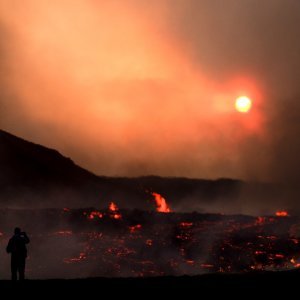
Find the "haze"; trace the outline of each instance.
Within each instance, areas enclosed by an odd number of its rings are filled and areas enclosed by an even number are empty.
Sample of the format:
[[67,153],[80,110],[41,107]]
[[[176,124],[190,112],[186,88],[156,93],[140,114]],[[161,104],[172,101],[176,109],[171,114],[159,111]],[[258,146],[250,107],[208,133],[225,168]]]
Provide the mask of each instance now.
[[[148,174],[205,178],[231,177],[249,180],[298,182],[299,158],[299,142],[300,18],[300,2],[296,0],[236,0],[218,1],[178,0],[68,1],[0,0],[0,128],[24,138],[57,149],[80,165],[100,175],[136,176]],[[253,100],[253,107],[248,114],[238,113],[234,107],[235,98],[244,94]]]

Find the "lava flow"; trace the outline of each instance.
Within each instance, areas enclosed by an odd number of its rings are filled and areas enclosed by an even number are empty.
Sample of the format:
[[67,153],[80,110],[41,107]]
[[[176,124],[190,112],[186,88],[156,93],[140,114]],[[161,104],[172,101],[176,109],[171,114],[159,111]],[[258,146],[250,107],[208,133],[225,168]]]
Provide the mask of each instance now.
[[156,208],[157,212],[167,213],[171,212],[171,211],[166,201],[166,199],[159,194],[154,192],[151,193],[154,198],[156,204]]
[[285,217],[289,216],[288,212],[286,211],[277,211],[276,214],[277,217]]
[[89,213],[88,218],[88,219],[92,220],[96,218],[97,216],[100,220],[103,216],[103,214],[101,212],[97,211],[93,211]]
[[116,219],[121,219],[122,217],[122,216],[119,211],[119,209],[115,203],[113,202],[112,201],[109,205],[109,210],[111,218]]
[[[19,221],[32,220],[27,227],[31,237],[34,242],[29,245],[28,275],[34,278],[41,278],[62,277],[67,278],[97,276],[119,277],[130,276],[194,275],[209,272],[246,272],[256,270],[283,270],[300,268],[300,217],[263,216],[257,217],[238,215],[208,214],[192,213],[163,213],[159,212],[119,209],[115,203],[110,203],[109,208],[100,210],[91,209],[71,209],[64,213],[61,209],[55,210],[43,210],[36,213],[30,210],[20,211],[8,210],[0,211],[0,215],[6,215],[8,219],[14,219],[17,212]],[[0,219],[0,247],[4,248],[11,230],[11,224],[4,224],[4,219]],[[47,226],[43,227],[43,232],[33,224],[39,224],[48,219]],[[51,259],[45,259],[45,253],[49,253],[49,249],[55,247],[55,251],[50,252]],[[4,253],[0,253],[0,261],[5,261]]]

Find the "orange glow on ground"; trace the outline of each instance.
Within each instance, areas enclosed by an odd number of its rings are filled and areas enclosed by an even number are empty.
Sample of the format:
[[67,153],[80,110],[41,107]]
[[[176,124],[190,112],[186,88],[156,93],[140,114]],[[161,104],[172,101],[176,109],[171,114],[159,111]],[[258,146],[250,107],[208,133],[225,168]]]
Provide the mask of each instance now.
[[245,113],[249,112],[252,106],[252,100],[249,98],[245,96],[241,96],[237,98],[235,103],[235,107],[238,112]]

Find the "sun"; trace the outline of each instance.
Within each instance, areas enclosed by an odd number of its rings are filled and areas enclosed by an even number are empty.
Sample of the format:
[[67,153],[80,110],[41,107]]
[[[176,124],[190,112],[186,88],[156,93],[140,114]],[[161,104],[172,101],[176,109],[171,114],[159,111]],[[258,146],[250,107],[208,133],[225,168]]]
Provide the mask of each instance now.
[[241,96],[237,98],[235,103],[235,107],[238,112],[245,113],[249,112],[252,106],[252,100],[246,96]]

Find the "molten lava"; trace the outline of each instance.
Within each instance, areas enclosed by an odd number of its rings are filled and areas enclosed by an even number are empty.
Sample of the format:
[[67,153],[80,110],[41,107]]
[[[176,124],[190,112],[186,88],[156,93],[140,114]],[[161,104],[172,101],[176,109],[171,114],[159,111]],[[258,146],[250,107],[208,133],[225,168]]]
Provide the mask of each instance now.
[[147,238],[146,243],[148,246],[152,246],[153,244],[153,240],[149,239],[148,240]]
[[[300,217],[295,216],[291,217],[264,216],[256,217],[237,215],[187,213],[181,214],[172,213],[171,215],[135,210],[120,209],[114,204],[109,203],[108,209],[98,210],[93,208],[85,209],[72,209],[67,213],[62,213],[62,209],[56,210],[42,211],[45,217],[56,218],[47,229],[46,234],[42,234],[34,226],[30,229],[31,235],[37,242],[39,246],[32,250],[34,259],[30,260],[31,267],[31,277],[40,276],[52,268],[53,260],[45,260],[43,253],[47,253],[50,244],[56,246],[56,250],[51,254],[56,263],[60,263],[67,277],[88,277],[91,273],[96,276],[124,277],[129,276],[175,276],[200,274],[204,272],[233,272],[240,273],[254,270],[265,271],[286,270],[300,268]],[[10,224],[5,227],[0,223],[0,246],[5,247],[7,234],[10,234]],[[35,217],[30,210],[25,212],[26,220]],[[34,224],[38,223],[39,217]]]
[[121,219],[122,217],[122,216],[119,211],[119,209],[115,203],[113,202],[112,201],[109,205],[109,210],[111,218],[116,219]]
[[188,228],[194,225],[193,224],[192,222],[181,222],[180,225],[181,227]]
[[154,192],[151,192],[152,196],[154,196],[154,199],[156,203],[156,208],[157,212],[161,212],[166,213],[172,212],[171,211],[166,201],[166,199],[159,194]]
[[70,264],[76,262],[80,262],[86,259],[87,258],[86,253],[82,252],[83,253],[80,253],[78,257],[70,258],[65,258],[63,261],[68,264]]
[[93,211],[88,215],[88,219],[92,220],[96,218],[97,216],[100,220],[103,216],[103,214],[101,212],[97,211]]
[[130,233],[133,233],[137,231],[142,228],[142,225],[140,224],[136,224],[138,225],[129,226]]
[[255,220],[255,225],[264,225],[266,221],[266,218],[264,217],[257,217],[256,222]]
[[277,211],[276,214],[277,217],[285,217],[289,216],[288,212],[286,211]]
[[203,268],[208,268],[206,269],[213,268],[214,268],[214,265],[212,264],[201,264],[202,269]]
[[296,258],[292,258],[290,261],[294,266],[296,268],[300,268],[300,263],[299,263],[294,259]]
[[59,235],[66,236],[71,235],[74,233],[70,230],[60,230],[62,231],[58,231],[53,234],[57,235]]
[[112,212],[114,212],[118,211],[118,209],[117,205],[113,202],[111,202],[109,206],[109,210]]

